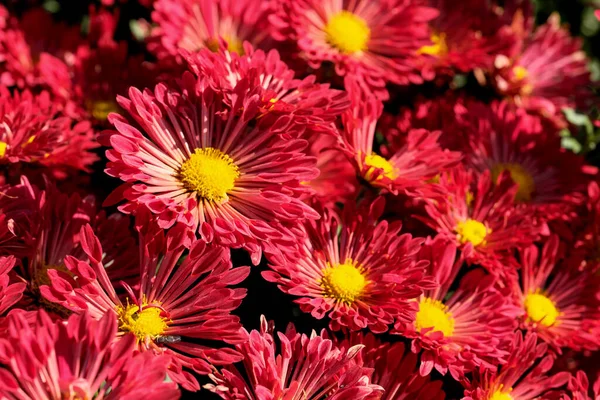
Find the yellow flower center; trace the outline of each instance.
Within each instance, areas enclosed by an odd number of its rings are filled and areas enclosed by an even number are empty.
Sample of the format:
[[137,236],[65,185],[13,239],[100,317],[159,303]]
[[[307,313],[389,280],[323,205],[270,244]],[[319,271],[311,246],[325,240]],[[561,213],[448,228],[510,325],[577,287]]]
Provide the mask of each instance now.
[[0,141],[0,158],[4,157],[5,156],[8,145],[6,142]]
[[489,400],[513,400],[513,398],[509,393],[503,392],[500,389],[496,391],[490,396]]
[[367,49],[367,44],[370,38],[370,30],[366,22],[358,16],[348,11],[341,11],[330,18],[324,29],[327,42],[345,54],[351,54],[363,51]]
[[[225,36],[223,37],[227,44],[227,48],[229,52],[234,52],[240,55],[244,55],[243,43],[238,38],[234,37]],[[213,52],[217,52],[219,49],[219,38],[211,38],[206,41],[206,47]]]
[[228,192],[234,188],[235,181],[240,175],[239,169],[232,159],[226,154],[217,149],[209,148],[197,148],[189,159],[182,164],[180,171],[180,178],[185,187],[189,190],[197,192],[199,196],[207,200],[217,202],[225,202],[228,198]]
[[511,178],[518,186],[518,190],[515,199],[518,201],[527,201],[531,200],[532,195],[535,190],[535,183],[533,177],[528,172],[528,171],[519,164],[509,163],[505,164],[498,164],[493,167],[491,171],[492,175],[492,179],[496,182],[499,175],[504,171],[509,171]]
[[432,44],[421,47],[418,51],[418,54],[425,54],[440,57],[446,55],[448,52],[448,48],[446,40],[446,33],[433,33],[431,36],[431,40]]
[[99,121],[106,121],[110,113],[115,112],[119,110],[118,106],[116,102],[111,100],[107,101],[103,101],[99,100],[100,101],[94,101],[90,102],[88,107],[89,111],[94,118]]
[[321,280],[320,284],[323,289],[325,297],[331,297],[340,302],[352,303],[362,294],[365,287],[368,283],[364,275],[362,268],[357,268],[351,260],[347,260],[345,263],[327,267],[323,272],[323,276]]
[[116,310],[119,321],[119,328],[121,331],[130,332],[134,334],[140,342],[144,341],[148,339],[154,340],[165,332],[168,326],[168,319],[161,316],[161,308],[144,305],[141,312],[137,305],[128,305],[125,307],[117,306]]
[[[390,179],[395,179],[398,175],[397,171],[394,167],[389,161],[382,157],[376,154],[370,154],[365,157],[365,164],[370,167],[367,171],[365,175],[365,180],[372,181],[377,179],[381,179],[382,175]],[[377,169],[383,170],[383,174],[378,175],[375,179],[375,173]]]
[[529,320],[533,322],[539,323],[547,327],[554,325],[557,319],[560,314],[553,301],[543,294],[537,293],[531,293],[526,296],[524,303],[524,306]]
[[473,246],[477,246],[481,244],[485,244],[485,238],[489,232],[485,225],[478,221],[472,219],[468,219],[465,221],[459,222],[456,227],[455,230],[458,236],[459,241],[463,244],[469,242],[473,244]]
[[447,311],[447,307],[440,301],[425,297],[419,302],[419,310],[416,315],[415,323],[415,327],[417,331],[428,328],[434,328],[428,333],[435,332],[442,332],[447,337],[451,336],[454,331],[454,320],[451,313]]
[[525,67],[521,66],[515,66],[513,69],[513,73],[515,78],[520,81],[525,79],[529,76],[529,72],[528,71]]

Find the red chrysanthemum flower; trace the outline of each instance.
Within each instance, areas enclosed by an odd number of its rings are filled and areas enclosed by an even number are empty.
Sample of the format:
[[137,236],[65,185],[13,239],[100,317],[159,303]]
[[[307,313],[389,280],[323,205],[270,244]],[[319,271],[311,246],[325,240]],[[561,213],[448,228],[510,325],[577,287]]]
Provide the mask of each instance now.
[[559,352],[563,346],[577,350],[595,350],[600,348],[600,340],[598,336],[600,329],[600,297],[598,289],[600,281],[592,269],[581,270],[565,265],[563,249],[559,249],[559,238],[553,235],[545,243],[541,252],[533,245],[521,251],[518,273],[514,280],[509,281],[509,285],[512,289],[515,303],[521,310],[523,328],[537,333],[537,336]]
[[12,256],[4,257],[3,255],[0,259],[0,317],[6,314],[12,306],[20,300],[27,284],[24,283],[11,283],[10,280],[9,275],[16,263],[16,259]]
[[[46,298],[76,313],[89,310],[91,316],[98,319],[108,314],[118,322],[120,334],[135,333],[139,351],[149,351],[159,354],[166,353],[172,355],[173,359],[168,371],[171,378],[187,390],[199,390],[199,385],[188,369],[204,375],[212,371],[210,365],[224,365],[242,360],[242,355],[230,348],[216,348],[223,343],[237,344],[245,341],[239,319],[229,313],[240,305],[246,293],[246,289],[229,287],[243,281],[250,271],[248,267],[232,268],[228,249],[218,246],[211,246],[202,241],[194,242],[182,263],[178,265],[189,240],[188,232],[183,225],[178,225],[166,233],[149,221],[149,215],[142,213],[138,222],[140,233],[140,281],[135,287],[136,295],[129,285],[122,283],[126,293],[118,294],[109,277],[101,260],[103,251],[101,244],[88,224],[83,228],[81,234],[81,245],[90,263],[70,257],[66,259],[67,274],[54,270],[48,271],[52,286],[42,286],[40,290]],[[216,346],[208,348],[207,343]]]
[[419,296],[424,288],[431,288],[433,283],[423,276],[425,264],[416,257],[422,241],[407,234],[400,235],[401,224],[378,221],[386,205],[382,197],[373,202],[361,205],[358,209],[351,204],[346,204],[342,216],[333,208],[324,208],[320,220],[305,224],[306,238],[298,254],[290,260],[272,260],[270,266],[274,271],[263,271],[263,277],[269,281],[277,283],[282,292],[301,297],[295,301],[304,312],[310,312],[316,319],[321,319],[327,315],[330,319],[330,328],[337,331],[344,326],[356,331],[365,327],[376,333],[386,332],[394,321],[411,319],[416,309],[413,299]]
[[505,350],[506,338],[511,336],[517,326],[515,317],[519,311],[494,288],[495,277],[486,274],[481,270],[470,271],[460,281],[459,285],[455,290],[453,285],[463,263],[462,259],[456,259],[457,247],[438,236],[434,241],[429,240],[423,247],[419,256],[430,262],[428,273],[433,276],[439,285],[436,289],[426,290],[418,300],[418,311],[413,319],[407,324],[397,324],[396,331],[407,337],[412,338],[412,351],[416,353],[422,351],[420,370],[421,375],[426,376],[434,369],[443,374],[449,372],[456,380],[478,367],[491,368],[502,362],[507,354]]
[[386,145],[380,147],[381,156],[372,150],[375,144],[376,124],[382,113],[383,105],[377,101],[363,101],[362,105],[357,98],[352,109],[343,115],[343,121],[344,127],[341,133],[340,145],[355,166],[360,177],[375,187],[384,189],[394,194],[401,192],[413,193],[424,186],[443,171],[447,170],[458,163],[461,157],[460,153],[448,151],[441,148],[438,142],[441,131],[432,132],[422,129],[411,129],[405,137],[397,137]]
[[477,69],[488,69],[492,67],[495,57],[499,54],[508,54],[517,38],[511,33],[508,25],[503,25],[504,21],[495,12],[488,2],[484,2],[477,0],[468,0],[457,3],[450,0],[429,0],[429,4],[440,12],[439,16],[430,23],[431,43],[419,49],[418,53],[422,55],[420,64],[422,76],[426,79],[430,80],[434,78],[452,78],[455,72],[467,73]]
[[583,203],[586,187],[593,174],[597,172],[596,168],[585,164],[584,158],[562,148],[560,137],[552,132],[538,134],[536,125],[532,124],[531,117],[520,112],[511,110],[510,105],[504,102],[490,106],[479,103],[472,103],[469,107],[468,124],[464,124],[458,129],[467,130],[468,143],[463,149],[466,164],[479,172],[490,171],[494,182],[503,171],[508,171],[512,179],[518,186],[516,201],[526,203],[540,217],[544,219],[573,217],[568,208]]
[[[217,53],[206,50],[202,50],[197,53],[188,54],[184,52],[190,68],[198,78],[209,76],[220,85],[229,96],[235,96],[236,92],[228,94],[244,79],[254,83],[262,92],[261,96],[260,113],[254,118],[272,121],[282,117],[292,118],[294,122],[302,127],[302,131],[334,133],[336,118],[349,107],[350,101],[345,91],[330,89],[330,84],[317,84],[315,75],[309,75],[301,79],[294,79],[294,72],[281,60],[279,52],[273,49],[266,53],[261,50],[254,50],[251,45],[245,44],[246,53],[241,55],[221,49]],[[228,104],[233,103],[234,99],[227,99]]]
[[472,380],[464,380],[465,390],[463,400],[545,400],[558,399],[563,392],[556,390],[567,383],[570,378],[570,374],[566,372],[560,372],[550,376],[546,375],[553,365],[553,359],[551,355],[547,355],[547,344],[537,344],[537,338],[535,334],[527,334],[524,339],[521,333],[514,333],[510,356],[507,363],[494,370],[487,369],[473,372]]
[[165,381],[169,357],[165,355],[157,357],[134,353],[135,336],[129,335],[116,343],[117,326],[116,321],[108,315],[98,321],[93,320],[88,314],[71,316],[66,322],[60,321],[54,322],[41,310],[37,315],[32,327],[22,314],[15,314],[8,317],[9,323],[6,335],[0,339],[0,396],[4,399],[24,400],[45,399],[98,399],[113,400],[124,399],[151,400],[178,399],[180,394],[175,383]]
[[229,50],[240,54],[244,53],[243,42],[248,41],[254,46],[259,47],[268,41],[270,28],[268,17],[272,10],[271,1],[235,0],[186,0],[182,1],[174,0],[156,0],[151,20],[158,25],[153,29],[148,48],[160,58],[164,59],[178,56],[181,49],[192,52],[205,48],[215,51],[219,48],[220,38],[227,42]]
[[421,376],[418,372],[418,356],[406,349],[404,343],[386,343],[381,341],[375,336],[369,333],[352,333],[349,337],[339,343],[340,348],[349,348],[356,345],[364,345],[363,350],[353,359],[353,363],[373,371],[370,382],[381,386],[385,392],[377,397],[369,397],[370,399],[393,400],[409,399],[416,400],[444,400],[446,395],[442,388],[442,380],[431,380],[429,376]]
[[509,57],[498,57],[495,62],[494,82],[497,89],[501,94],[509,96],[520,106],[553,118],[563,118],[560,114],[562,108],[582,106],[586,105],[592,97],[590,72],[588,66],[588,60],[582,48],[582,39],[572,37],[567,29],[560,27],[560,18],[559,14],[553,14],[545,24],[541,26]]
[[518,248],[523,248],[532,243],[541,232],[541,228],[535,225],[526,209],[515,205],[514,200],[518,187],[512,180],[507,172],[502,172],[495,186],[489,170],[478,176],[472,171],[459,166],[446,173],[442,173],[439,179],[441,195],[426,200],[425,210],[427,214],[422,220],[441,235],[453,242],[465,252],[466,260],[470,263],[481,264],[494,274],[502,273],[505,268],[500,260],[508,251]]
[[25,163],[31,166],[37,165],[52,169],[55,176],[60,177],[72,169],[84,171],[89,171],[90,165],[99,158],[91,151],[98,146],[94,139],[90,123],[86,121],[76,122],[62,113],[46,91],[34,96],[28,91],[12,94],[3,86],[0,90],[0,116],[2,124],[0,126],[0,164],[6,164]]
[[137,245],[129,229],[130,219],[118,214],[107,217],[104,211],[98,211],[93,196],[82,198],[77,194],[69,195],[61,193],[49,183],[47,189],[36,197],[40,198],[36,225],[29,228],[36,243],[32,252],[22,259],[21,265],[17,268],[20,278],[27,282],[26,300],[20,305],[24,308],[37,307],[41,306],[59,314],[64,314],[66,310],[40,297],[39,288],[50,283],[48,270],[54,270],[69,274],[68,270],[65,266],[65,260],[68,255],[86,261],[86,256],[81,246],[80,230],[85,224],[92,224],[99,237],[103,247],[102,262],[110,279],[137,283],[138,253]]
[[318,400],[326,399],[345,400],[362,400],[380,396],[383,388],[369,382],[369,371],[351,362],[364,346],[358,345],[347,348],[339,347],[322,332],[319,336],[314,332],[309,336],[297,333],[291,323],[285,333],[278,332],[279,346],[276,345],[273,324],[269,325],[263,315],[259,332],[254,330],[248,334],[247,343],[236,347],[244,356],[243,362],[247,379],[234,368],[223,369],[210,375],[214,384],[208,384],[204,387],[228,400],[240,399],[257,400],[266,400],[308,398]]
[[353,1],[313,0],[285,0],[281,6],[281,11],[271,19],[281,30],[279,38],[291,39],[296,42],[301,53],[312,68],[318,68],[326,61],[334,64],[337,75],[341,76],[348,75],[363,83],[381,99],[389,98],[385,83],[406,84],[423,82],[417,70],[418,50],[430,43],[427,23],[437,16],[437,11],[416,1],[406,0],[376,1],[363,0]]
[[[60,23],[55,23],[51,15],[41,8],[36,8],[27,12],[19,19],[13,16],[8,17],[4,26],[0,26],[0,83],[6,86],[12,87],[50,90],[57,98],[66,99],[70,97],[72,88],[69,67],[76,48],[81,39],[79,34],[80,30],[79,26],[70,27]],[[1,5],[1,12],[8,14]]]
[[[129,201],[119,209],[127,213],[135,212],[141,205],[147,205],[157,215],[161,227],[168,228],[176,222],[182,222],[200,233],[205,240],[235,248],[246,248],[256,265],[260,259],[261,251],[284,252],[297,245],[295,227],[306,220],[318,218],[318,214],[299,199],[310,192],[310,187],[300,184],[316,177],[315,159],[304,154],[307,142],[296,138],[304,128],[295,123],[291,115],[281,114],[276,118],[256,119],[259,114],[263,89],[248,79],[243,79],[226,95],[219,89],[211,87],[215,82],[208,77],[193,78],[190,73],[185,73],[179,83],[169,87],[159,83],[154,91],[130,89],[130,99],[119,97],[117,102],[131,115],[129,119],[114,113],[109,118],[117,130],[108,133],[106,140],[113,148],[106,153],[110,161],[105,172],[128,182],[109,199]],[[233,102],[229,107],[225,102],[225,96]]]

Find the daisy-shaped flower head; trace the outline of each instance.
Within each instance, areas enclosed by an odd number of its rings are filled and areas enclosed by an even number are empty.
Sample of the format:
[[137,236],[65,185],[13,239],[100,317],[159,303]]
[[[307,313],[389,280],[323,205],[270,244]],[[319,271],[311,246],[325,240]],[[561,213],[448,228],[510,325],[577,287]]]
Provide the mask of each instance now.
[[582,48],[582,40],[572,37],[567,29],[560,26],[560,18],[559,14],[553,14],[545,24],[537,28],[530,38],[525,40],[523,46],[519,48],[510,57],[500,56],[495,61],[494,83],[497,89],[501,94],[509,96],[520,106],[554,119],[562,119],[561,109],[567,107],[585,106],[592,97],[590,72],[587,58]]
[[[98,146],[93,137],[91,126],[87,121],[76,122],[65,115],[47,92],[35,95],[28,91],[12,94],[3,86],[0,90],[0,116],[2,123],[0,127],[0,164],[9,164],[14,167],[41,166],[55,170],[57,178],[72,170],[89,171],[90,165],[99,158],[91,151]],[[22,163],[27,165],[13,165],[17,163]]]
[[600,299],[598,295],[599,280],[592,270],[582,270],[570,267],[564,257],[564,249],[560,249],[558,237],[553,235],[546,242],[540,252],[536,246],[532,245],[521,252],[517,281],[511,282],[516,305],[521,308],[521,323],[523,328],[537,333],[538,337],[560,352],[560,349],[565,347],[580,351],[584,349],[593,350],[600,348],[598,333],[600,329]]
[[427,215],[422,220],[444,237],[455,243],[463,251],[468,262],[480,264],[494,274],[501,274],[504,268],[499,259],[513,249],[526,247],[539,235],[541,228],[534,224],[526,209],[514,205],[514,201],[518,188],[517,184],[512,181],[508,172],[502,172],[495,186],[492,180],[489,170],[478,176],[474,171],[458,166],[446,173],[441,173],[438,184],[443,194],[438,197],[428,199],[425,208]]
[[[103,251],[101,244],[88,225],[83,228],[81,234],[81,242],[89,263],[70,257],[65,261],[69,274],[54,270],[48,272],[52,286],[42,286],[41,291],[46,298],[76,313],[88,310],[93,318],[99,319],[108,314],[118,323],[120,335],[135,334],[138,350],[170,354],[173,358],[169,368],[169,377],[187,390],[199,390],[199,385],[189,370],[204,374],[211,372],[210,365],[222,365],[240,361],[242,357],[237,351],[222,346],[223,342],[233,344],[240,343],[245,340],[238,317],[229,314],[240,305],[246,293],[245,289],[229,287],[241,282],[249,273],[249,267],[232,268],[228,249],[218,246],[211,246],[202,241],[195,242],[187,252],[189,233],[183,225],[177,225],[166,233],[150,221],[149,214],[137,217],[140,234],[140,261],[139,268],[140,280],[133,290],[130,285],[119,283],[126,291],[117,290],[111,281],[101,260]],[[185,251],[187,255],[183,262],[177,265]]]
[[296,332],[291,323],[285,333],[279,332],[275,335],[273,326],[262,315],[260,330],[254,330],[246,334],[248,338],[247,342],[236,347],[244,356],[243,364],[247,378],[234,368],[228,367],[209,375],[214,384],[208,384],[204,387],[228,400],[241,399],[258,400],[293,399],[308,398],[318,400],[327,398],[343,400],[357,400],[379,398],[383,391],[380,386],[370,383],[369,376],[371,371],[352,362],[364,346],[357,345],[347,348],[338,346],[327,336],[325,330],[318,336],[314,330],[310,336]]
[[340,146],[355,165],[358,175],[374,187],[386,190],[394,194],[401,192],[412,193],[421,188],[443,171],[450,168],[458,163],[461,157],[460,153],[442,149],[438,142],[441,132],[432,132],[422,129],[412,129],[403,138],[382,146],[378,155],[374,150],[377,121],[382,113],[383,106],[381,102],[360,100],[355,96],[352,108],[343,115],[344,128],[340,135]]
[[480,270],[472,270],[462,278],[458,287],[450,293],[452,287],[463,263],[462,259],[456,259],[457,247],[439,236],[433,240],[429,239],[422,249],[420,257],[430,262],[428,272],[439,283],[436,288],[425,291],[418,299],[418,312],[409,323],[396,324],[396,332],[413,339],[412,351],[416,353],[423,351],[421,355],[420,374],[426,376],[434,369],[443,374],[449,371],[455,380],[479,366],[490,368],[504,360],[506,353],[503,349],[506,336],[510,336],[516,327],[516,317],[518,310],[498,292],[493,288],[494,278]]
[[5,26],[0,26],[0,81],[4,86],[12,87],[49,90],[56,97],[62,99],[68,99],[71,95],[72,88],[69,67],[72,61],[74,51],[81,40],[79,26],[70,27],[60,23],[55,23],[51,14],[40,7],[29,10],[19,20],[14,16],[8,16]]
[[547,400],[561,398],[562,391],[556,390],[569,381],[570,374],[566,372],[560,372],[550,376],[547,374],[552,367],[554,361],[551,355],[547,355],[547,344],[537,344],[537,335],[528,333],[525,337],[520,333],[514,333],[510,350],[510,355],[506,363],[494,369],[481,369],[474,371],[472,379],[462,381],[465,388],[463,400],[527,400],[542,399]]
[[6,314],[11,307],[20,300],[27,284],[24,283],[11,283],[9,275],[16,263],[16,260],[14,256],[3,257],[3,255],[0,259],[0,317]]
[[377,1],[361,0],[357,1],[309,0],[285,0],[283,4],[282,10],[277,16],[277,24],[282,27],[282,36],[296,42],[302,55],[312,68],[318,68],[325,62],[333,63],[338,76],[351,76],[362,82],[383,101],[389,97],[385,87],[387,83],[404,84],[423,82],[415,67],[420,48],[429,44],[429,33],[427,22],[438,16],[436,9],[424,6],[421,2],[406,0]]
[[474,102],[470,106],[469,122],[460,129],[467,129],[469,139],[468,143],[463,149],[466,164],[480,172],[490,171],[494,181],[504,171],[509,172],[511,179],[519,186],[514,200],[526,204],[542,218],[569,218],[568,207],[583,203],[585,190],[589,181],[598,170],[594,167],[586,165],[582,157],[562,148],[560,138],[555,132],[537,132],[538,126],[535,119],[522,112],[512,110],[508,103],[502,102],[490,106]]
[[178,56],[181,49],[192,53],[204,48],[216,51],[220,48],[220,39],[226,40],[229,51],[241,54],[245,51],[243,45],[245,40],[256,46],[260,46],[269,41],[271,26],[268,21],[268,17],[272,10],[271,2],[267,0],[186,0],[182,1],[172,0],[159,0],[154,3],[152,19],[157,26],[152,31],[149,43],[149,49],[161,59],[168,59]]
[[352,330],[367,328],[376,333],[384,332],[398,319],[408,319],[416,311],[413,299],[419,296],[424,288],[431,287],[433,283],[422,275],[426,264],[416,257],[422,241],[407,234],[400,235],[401,224],[378,220],[386,204],[382,197],[370,203],[363,203],[357,210],[351,202],[346,204],[342,215],[330,207],[323,208],[321,220],[305,224],[306,238],[297,256],[291,260],[271,262],[270,267],[273,271],[264,271],[262,276],[269,281],[276,282],[282,291],[301,298],[296,300],[302,310],[320,319],[326,316],[330,317],[330,326],[334,331],[346,327]]
[[66,321],[52,321],[44,311],[38,311],[31,325],[24,315],[15,313],[8,317],[8,328],[5,335],[0,340],[0,396],[4,399],[24,400],[47,399],[51,400],[74,399],[97,399],[116,400],[125,398],[139,400],[178,399],[180,394],[175,383],[165,381],[169,359],[166,355],[150,357],[146,354],[134,354],[135,339],[131,334],[119,341],[115,341],[117,333],[116,321],[108,315],[96,321],[87,314],[73,315]]
[[198,77],[211,76],[215,80],[221,82],[221,86],[228,92],[237,86],[240,81],[246,79],[250,82],[249,86],[262,89],[260,111],[256,118],[261,120],[260,124],[269,124],[285,115],[293,119],[294,123],[311,133],[319,132],[330,133],[335,132],[335,124],[337,117],[350,106],[349,96],[344,91],[331,89],[329,84],[316,83],[315,75],[309,75],[301,79],[294,79],[294,72],[281,59],[279,52],[274,49],[267,52],[255,50],[247,42],[245,55],[241,55],[222,49],[213,53],[206,49],[196,53],[184,53],[190,68]]
[[[250,85],[248,78],[239,81],[226,97],[220,89],[212,88],[216,83],[207,77],[195,78],[187,71],[174,86],[157,85],[153,91],[130,88],[129,98],[117,98],[120,105],[131,117],[112,114],[108,119],[117,129],[108,133],[106,141],[113,148],[107,151],[109,161],[106,173],[128,182],[115,192],[110,201],[128,200],[120,209],[127,213],[135,212],[140,206],[147,205],[157,216],[161,227],[168,228],[176,222],[183,222],[193,230],[198,230],[204,239],[234,248],[244,248],[249,251],[255,264],[259,262],[262,250],[284,253],[298,244],[292,229],[305,220],[318,218],[318,214],[299,198],[310,192],[310,187],[300,184],[317,177],[316,160],[303,152],[309,143],[296,137],[302,128],[294,123],[292,116],[284,114],[268,122],[255,119],[260,113],[262,88]],[[224,96],[233,102],[227,105]]]
[[399,342],[391,344],[383,342],[371,333],[364,334],[359,332],[351,335],[339,343],[340,348],[350,348],[357,345],[364,346],[363,350],[353,359],[353,363],[372,370],[371,382],[381,386],[385,391],[379,399],[384,400],[408,399],[417,400],[444,400],[446,395],[442,389],[442,380],[431,380],[430,376],[421,376],[418,371],[418,356],[407,349],[404,343]]

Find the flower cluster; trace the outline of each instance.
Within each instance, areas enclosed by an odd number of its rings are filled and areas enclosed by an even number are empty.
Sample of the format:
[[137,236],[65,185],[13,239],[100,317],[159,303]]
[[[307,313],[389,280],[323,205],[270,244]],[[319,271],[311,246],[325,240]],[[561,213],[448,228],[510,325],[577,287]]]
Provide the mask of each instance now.
[[478,0],[148,0],[133,2],[102,0],[63,15],[64,1],[0,6],[0,399],[177,399],[187,394],[235,400],[371,400],[463,398],[469,400],[597,399],[600,391],[600,180],[591,146],[565,146],[583,124],[567,116],[594,114],[594,81],[583,45],[553,13],[544,23],[529,0],[484,1]]

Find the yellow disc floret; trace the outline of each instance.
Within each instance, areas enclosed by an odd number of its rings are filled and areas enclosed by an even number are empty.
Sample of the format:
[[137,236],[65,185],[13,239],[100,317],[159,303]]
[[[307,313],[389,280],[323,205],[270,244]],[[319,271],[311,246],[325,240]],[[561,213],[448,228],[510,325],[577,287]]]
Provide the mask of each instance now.
[[521,66],[515,66],[513,69],[513,73],[515,78],[520,81],[525,79],[529,76],[529,72],[528,71],[525,67]]
[[[382,157],[376,154],[371,154],[366,156],[364,161],[367,166],[370,167],[367,171],[365,175],[365,180],[371,181],[379,179],[384,176],[390,179],[394,179],[398,176],[397,171],[394,167],[389,161]],[[376,177],[375,173],[377,169],[380,169],[384,172]]]
[[4,157],[5,156],[8,145],[6,142],[0,141],[0,158]]
[[351,305],[363,292],[365,287],[368,283],[363,270],[357,267],[351,260],[347,260],[345,263],[327,267],[324,271],[320,284],[324,292],[324,296],[333,298],[340,302],[344,302]]
[[330,18],[324,29],[327,42],[341,52],[347,54],[351,54],[363,51],[367,49],[367,44],[370,37],[370,30],[366,22],[358,16],[348,11],[341,11]]
[[447,311],[447,307],[441,301],[428,298],[423,298],[419,303],[419,310],[416,315],[415,323],[415,327],[417,331],[428,328],[434,328],[428,333],[435,332],[442,332],[447,337],[451,336],[454,331],[454,320],[451,313]]
[[119,330],[133,333],[137,338],[141,343],[147,339],[153,340],[162,335],[168,327],[168,319],[161,316],[162,309],[148,305],[142,306],[142,312],[137,305],[127,305],[127,307],[117,306],[116,310],[119,321]]
[[459,241],[463,244],[470,242],[474,247],[485,243],[486,236],[489,232],[484,224],[476,220],[470,219],[466,220],[458,223],[455,229]]
[[518,201],[527,201],[531,200],[533,192],[535,191],[535,183],[533,178],[529,172],[519,164],[513,163],[501,163],[494,166],[491,171],[494,182],[496,182],[499,175],[504,171],[508,171],[512,179],[518,186],[518,190],[515,199]]
[[418,51],[419,54],[426,54],[435,56],[440,57],[446,55],[448,52],[448,48],[446,40],[446,33],[434,33],[431,37],[432,44],[421,47]]
[[498,389],[500,390],[496,390],[489,398],[489,400],[513,400],[513,397],[507,392],[503,392],[502,389]]
[[553,301],[546,296],[540,293],[531,293],[526,296],[524,303],[524,306],[529,320],[547,327],[554,325],[557,321],[557,319],[560,314]]
[[200,197],[207,200],[217,202],[225,202],[228,198],[228,192],[234,188],[235,181],[240,175],[239,169],[232,159],[226,154],[217,149],[209,148],[197,148],[187,161],[182,164],[180,171],[180,178],[185,187],[189,190],[197,192]]
[[100,100],[96,101],[89,101],[88,106],[89,111],[95,119],[99,121],[103,121],[107,120],[109,114],[113,112],[117,112],[119,110],[118,106],[116,102],[111,100],[105,101]]

